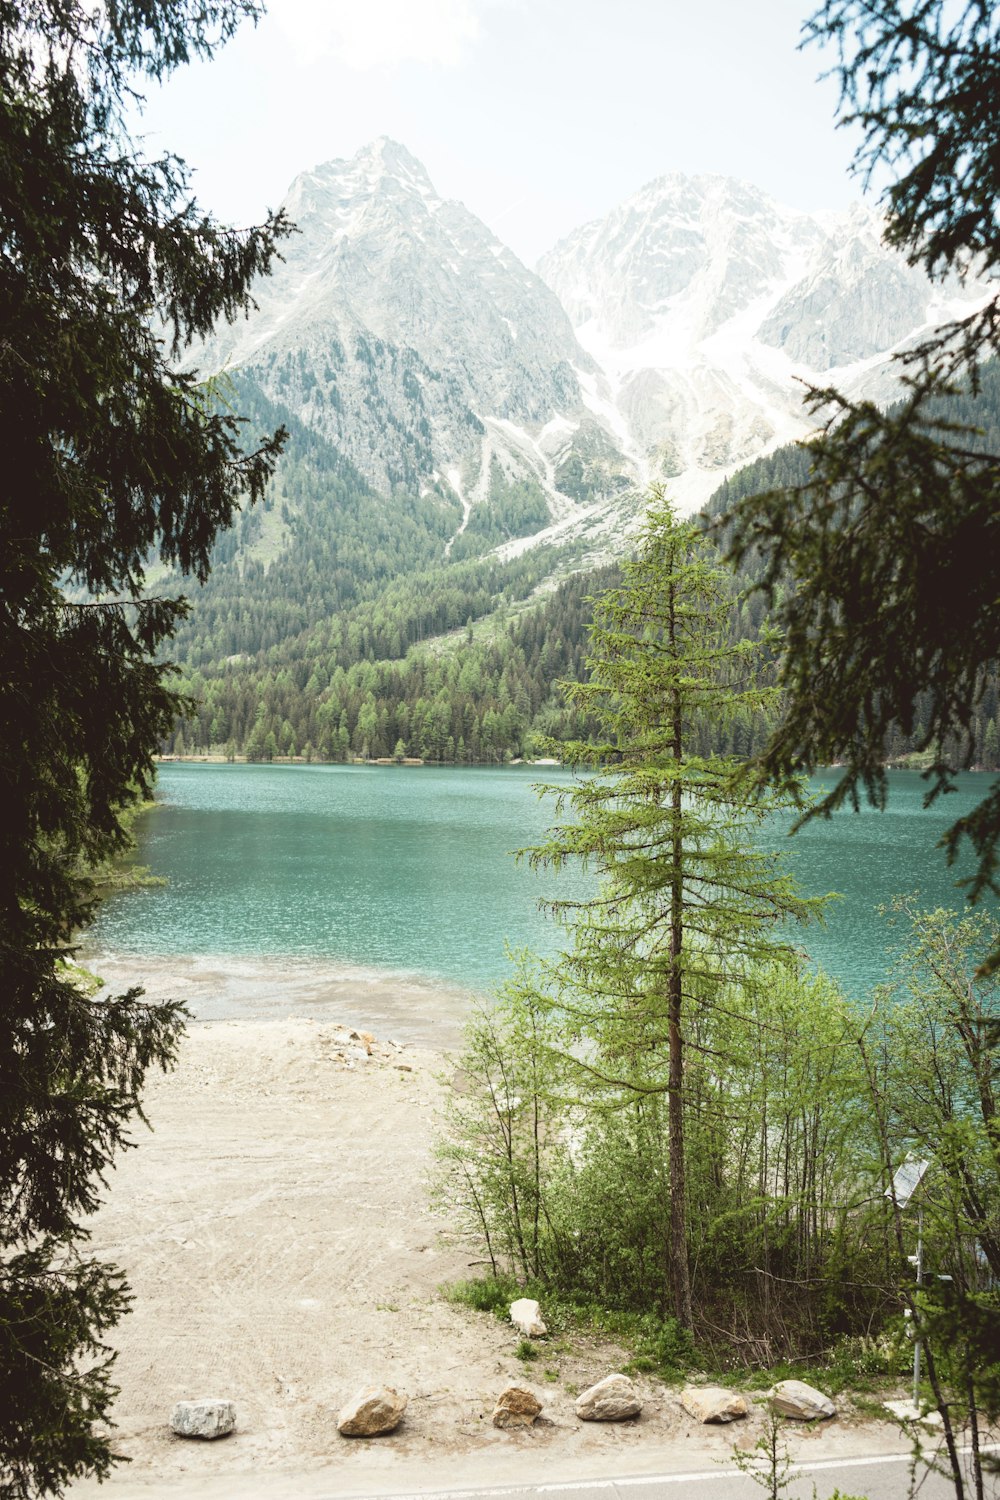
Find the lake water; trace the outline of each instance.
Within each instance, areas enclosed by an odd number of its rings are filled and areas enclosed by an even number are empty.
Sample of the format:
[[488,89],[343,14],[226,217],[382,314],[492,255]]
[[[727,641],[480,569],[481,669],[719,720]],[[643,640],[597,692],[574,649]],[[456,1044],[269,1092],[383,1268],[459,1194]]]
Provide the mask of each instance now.
[[[288,1010],[323,975],[332,989],[368,984],[370,1000],[391,985],[425,995],[428,982],[486,991],[509,972],[507,946],[551,954],[561,946],[561,930],[537,908],[541,895],[575,898],[593,887],[579,871],[535,872],[512,857],[516,849],[539,841],[555,816],[552,798],[538,799],[533,788],[540,780],[568,785],[571,775],[558,769],[163,764],[157,791],[162,804],[141,820],[139,858],[168,885],[116,895],[105,903],[85,947],[106,964],[127,966],[138,956],[176,974],[187,965],[195,1011],[225,1013],[258,1009],[273,1000],[278,982]],[[921,808],[924,785],[916,773],[893,772],[888,811],[866,809],[809,825],[792,839],[784,837],[787,822],[768,829],[807,893],[842,892],[824,927],[798,931],[796,940],[851,993],[862,996],[887,972],[892,936],[875,909],[896,894],[920,888],[925,905],[960,905],[961,897],[935,843],[947,825],[986,793],[988,778],[972,773],[959,778],[958,790],[932,811]]]

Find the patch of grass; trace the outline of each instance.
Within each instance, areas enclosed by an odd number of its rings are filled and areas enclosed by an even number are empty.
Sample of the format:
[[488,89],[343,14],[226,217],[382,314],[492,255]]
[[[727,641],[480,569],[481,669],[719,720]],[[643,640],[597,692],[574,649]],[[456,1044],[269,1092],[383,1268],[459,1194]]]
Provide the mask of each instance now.
[[912,1345],[907,1342],[900,1320],[900,1328],[890,1325],[879,1337],[853,1336],[842,1338],[830,1349],[814,1360],[787,1362],[776,1365],[767,1375],[771,1383],[787,1379],[799,1379],[811,1384],[821,1386],[825,1394],[833,1396],[843,1393],[875,1393],[889,1384],[894,1384],[907,1375],[912,1361]]
[[[759,1393],[782,1379],[799,1379],[822,1388],[832,1398],[844,1393],[874,1395],[905,1376],[912,1358],[912,1345],[907,1342],[902,1320],[891,1320],[878,1335],[843,1337],[816,1357],[779,1363],[769,1370],[746,1368],[735,1357],[731,1363],[696,1348],[689,1334],[672,1318],[611,1309],[591,1301],[568,1299],[563,1292],[535,1281],[520,1284],[515,1277],[503,1274],[454,1283],[440,1289],[446,1298],[507,1322],[511,1302],[525,1295],[538,1300],[549,1332],[557,1334],[544,1348],[549,1357],[573,1354],[573,1345],[566,1337],[567,1332],[611,1338],[624,1345],[630,1356],[622,1366],[624,1373],[653,1375],[669,1383],[680,1381],[693,1370],[736,1388]],[[530,1340],[521,1340],[516,1356],[524,1362],[539,1356]],[[546,1380],[558,1380],[558,1372],[544,1372]]]
[[[684,1374],[697,1363],[697,1356],[689,1336],[673,1319],[609,1309],[596,1303],[567,1301],[555,1290],[535,1282],[520,1285],[513,1276],[501,1275],[453,1283],[440,1289],[447,1299],[481,1312],[491,1313],[501,1321],[507,1321],[511,1302],[527,1295],[540,1303],[545,1323],[551,1332],[571,1328],[616,1339],[633,1350],[633,1360],[627,1367],[628,1372],[651,1373],[669,1380]],[[572,1345],[562,1339],[548,1344],[548,1349],[555,1354],[572,1354]],[[537,1356],[519,1354],[518,1358],[529,1359]],[[530,1345],[530,1340],[523,1340],[521,1346]]]
[[558,1382],[561,1373],[556,1369],[546,1368],[543,1373],[546,1381],[553,1382]]
[[476,1311],[491,1313],[500,1320],[508,1319],[510,1304],[522,1294],[515,1279],[508,1276],[490,1277],[458,1281],[442,1288],[443,1294],[448,1301],[469,1307]]
[[538,1359],[539,1355],[539,1351],[530,1339],[523,1338],[519,1342],[515,1350],[515,1357],[523,1362],[530,1362]]

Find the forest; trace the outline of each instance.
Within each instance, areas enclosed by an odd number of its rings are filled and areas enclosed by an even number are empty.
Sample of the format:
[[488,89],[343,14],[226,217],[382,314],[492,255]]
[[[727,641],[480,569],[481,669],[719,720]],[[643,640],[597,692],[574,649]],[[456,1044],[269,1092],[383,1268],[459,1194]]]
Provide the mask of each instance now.
[[[694,1368],[752,1377],[760,1369],[857,1388],[906,1378],[915,1319],[923,1332],[924,1375],[948,1435],[1000,1397],[994,1291],[1000,1269],[995,1207],[1000,1176],[995,1049],[998,974],[984,973],[983,960],[1000,933],[990,916],[927,911],[905,896],[887,914],[887,981],[863,1002],[848,998],[802,954],[829,898],[805,898],[779,856],[752,836],[758,819],[797,800],[791,784],[752,791],[737,755],[713,750],[711,729],[750,709],[773,713],[776,696],[768,643],[732,633],[731,577],[704,549],[700,527],[654,507],[635,556],[596,604],[587,677],[568,691],[596,728],[594,741],[565,747],[569,761],[593,757],[588,775],[553,790],[555,824],[526,857],[548,869],[579,859],[601,880],[594,896],[546,903],[564,931],[564,952],[549,961],[523,955],[496,1002],[472,1019],[460,1065],[463,1084],[448,1100],[439,1151],[438,1198],[481,1247],[491,1277],[456,1289],[473,1306],[502,1308],[516,1288],[530,1287],[557,1319],[589,1318],[632,1338],[635,1369],[675,1379]],[[927,1288],[899,1274],[916,1236],[899,1169],[927,1177],[918,1199]]]
[[[332,447],[262,395],[250,379],[236,374],[230,396],[258,427],[287,426],[290,440],[262,506],[248,510],[216,544],[212,576],[197,592],[171,646],[182,690],[194,707],[161,746],[166,754],[216,754],[258,760],[422,759],[431,762],[494,763],[545,753],[555,741],[586,738],[595,727],[568,702],[559,684],[583,678],[595,597],[619,578],[616,564],[582,568],[572,546],[540,545],[503,564],[488,554],[497,542],[540,524],[539,497],[524,486],[513,487],[492,505],[478,508],[446,559],[443,549],[460,521],[459,507],[445,491],[380,498]],[[727,536],[713,524],[744,496],[802,480],[808,468],[808,450],[793,444],[747,466],[722,484],[705,510],[705,547],[726,549]],[[1000,375],[990,366],[977,396],[950,398],[947,419],[972,430],[970,446],[990,447],[1000,432]],[[757,640],[767,612],[758,591],[759,563],[750,557],[735,575],[728,628],[733,639]],[[743,756],[759,751],[782,710],[778,702],[768,711],[741,712],[715,732],[711,750]],[[971,765],[1000,768],[997,675],[989,673],[975,708]],[[913,734],[894,736],[889,755],[903,761],[922,736],[919,721]]]

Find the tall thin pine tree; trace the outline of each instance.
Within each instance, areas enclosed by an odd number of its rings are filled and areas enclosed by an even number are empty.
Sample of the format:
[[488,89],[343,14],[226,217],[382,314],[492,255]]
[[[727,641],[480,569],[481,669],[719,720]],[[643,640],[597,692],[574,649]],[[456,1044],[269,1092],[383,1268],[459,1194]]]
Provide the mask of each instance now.
[[560,965],[558,1002],[570,1018],[582,1066],[616,1090],[668,1094],[670,1209],[670,1297],[677,1320],[688,1329],[692,1324],[685,1173],[685,1050],[691,1043],[691,1019],[700,1008],[722,1003],[728,986],[751,982],[764,965],[795,958],[783,923],[815,914],[819,903],[804,899],[756,834],[754,826],[783,803],[769,792],[750,800],[741,785],[738,760],[703,749],[734,719],[764,707],[773,689],[762,685],[762,648],[729,635],[734,599],[732,579],[715,561],[697,525],[678,522],[657,493],[636,560],[626,565],[623,584],[598,599],[587,682],[568,684],[568,697],[599,721],[603,744],[560,746],[561,757],[582,764],[596,759],[600,766],[558,797],[578,815],[530,853],[533,862],[557,865],[576,856],[604,876],[599,894],[590,901],[552,903],[554,912],[572,929],[573,945]]

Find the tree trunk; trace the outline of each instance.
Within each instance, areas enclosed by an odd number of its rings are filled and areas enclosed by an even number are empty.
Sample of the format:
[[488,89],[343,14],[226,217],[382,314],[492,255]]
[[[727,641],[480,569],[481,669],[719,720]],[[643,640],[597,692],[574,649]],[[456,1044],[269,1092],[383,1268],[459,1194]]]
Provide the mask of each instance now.
[[[668,1092],[669,1164],[671,1195],[670,1226],[671,1242],[670,1253],[674,1316],[684,1328],[691,1329],[692,1313],[687,1237],[683,1102],[682,974],[681,961],[683,942],[683,858],[682,798],[680,781],[675,777],[671,791],[671,810],[673,822],[668,997]],[[679,764],[682,750],[682,710],[680,690],[676,683],[672,690],[671,719],[673,756]],[[668,593],[668,627],[673,660],[677,662],[675,591],[672,581]]]

